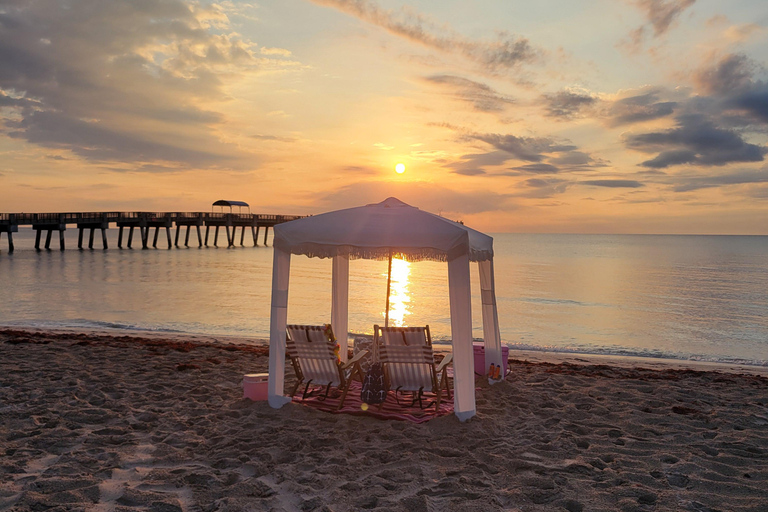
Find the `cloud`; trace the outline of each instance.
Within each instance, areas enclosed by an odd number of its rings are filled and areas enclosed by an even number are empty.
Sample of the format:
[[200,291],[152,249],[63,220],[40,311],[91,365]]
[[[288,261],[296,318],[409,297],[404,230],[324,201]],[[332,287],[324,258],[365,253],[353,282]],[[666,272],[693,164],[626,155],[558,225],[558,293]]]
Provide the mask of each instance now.
[[83,121],[55,111],[34,111],[25,116],[21,121],[5,121],[9,129],[8,135],[13,138],[24,139],[31,143],[50,148],[66,149],[88,160],[101,161],[143,162],[150,160],[193,163],[201,167],[215,166],[228,161],[232,157],[214,150],[206,150],[204,145],[197,149],[159,142],[155,142],[140,134],[132,134],[95,122]]
[[710,119],[698,114],[680,115],[677,120],[677,127],[669,130],[639,134],[632,134],[625,136],[625,143],[629,148],[650,153],[659,152],[655,158],[643,162],[639,165],[651,168],[663,168],[684,163],[696,164],[706,166],[719,166],[734,162],[761,162],[768,149],[764,147],[746,142],[737,132],[717,127]]
[[602,114],[605,118],[609,126],[614,127],[628,124],[632,124],[662,118],[672,115],[679,103],[671,101],[660,101],[659,95],[661,91],[654,88],[643,93],[618,99],[613,102],[606,108]]
[[512,98],[498,93],[488,85],[457,76],[447,75],[436,75],[424,78],[427,82],[443,86],[452,90],[453,97],[471,104],[475,110],[488,113],[502,112],[506,107],[515,102]]
[[520,186],[524,189],[516,194],[519,197],[523,197],[535,199],[541,199],[548,198],[565,193],[573,184],[574,182],[558,178],[550,178],[546,179],[538,178],[531,178],[521,182]]
[[220,140],[219,129],[227,120],[210,106],[227,99],[224,86],[274,62],[255,54],[254,46],[230,30],[226,14],[214,4],[207,7],[178,0],[114,1],[73,0],[66,2],[16,2],[2,7],[0,22],[0,103],[14,107],[12,113],[4,112],[4,125],[12,136],[41,146],[69,150],[83,158],[97,161],[108,160],[141,164],[154,161],[162,166],[252,168],[255,159],[233,145]]
[[269,135],[255,134],[257,135],[251,135],[251,138],[258,140],[272,141],[285,142],[295,142],[296,139],[288,137],[284,137]]
[[652,37],[657,38],[667,33],[683,12],[694,4],[696,0],[632,0],[631,3],[637,6],[645,15],[647,22],[629,33],[628,38],[619,44],[633,53],[640,49],[648,34],[652,31]]
[[536,163],[516,167],[512,167],[511,170],[519,171],[520,173],[533,174],[554,174],[558,173],[560,169],[556,166],[550,164],[544,163]]
[[498,193],[491,191],[456,191],[431,182],[406,182],[373,181],[354,183],[320,196],[318,209],[336,209],[380,202],[387,197],[392,196],[426,211],[434,213],[444,212],[459,216],[500,210],[509,211],[515,208],[512,195]]
[[487,174],[483,167],[490,166],[496,166],[501,165],[513,158],[510,154],[504,151],[492,151],[487,153],[469,154],[463,155],[459,161],[449,163],[445,166],[452,169],[454,173],[467,176],[473,176]]
[[468,135],[469,138],[479,140],[487,143],[500,150],[507,152],[521,160],[532,162],[539,162],[543,160],[546,153],[566,152],[577,149],[576,145],[560,144],[549,138],[525,137],[518,137],[514,135],[490,134],[474,134]]
[[543,95],[541,100],[545,106],[547,116],[556,118],[567,119],[571,119],[578,116],[584,108],[594,105],[598,99],[587,93],[569,91],[565,90],[553,94]]
[[696,0],[636,0],[634,3],[643,11],[647,18],[649,23],[653,29],[655,37],[661,36],[667,32],[675,20],[688,8],[694,4]]
[[553,157],[548,160],[551,164],[565,166],[572,168],[597,167],[604,167],[606,164],[601,160],[596,160],[590,155],[584,152],[572,150],[570,151],[559,153],[558,156]]
[[597,180],[590,180],[580,181],[579,184],[601,187],[614,188],[637,188],[644,187],[644,184],[638,181],[621,179],[599,179]]
[[747,170],[719,175],[710,175],[688,176],[675,177],[675,180],[680,182],[673,186],[674,192],[687,192],[707,188],[711,188],[734,185],[749,184],[768,183],[768,167],[761,170]]
[[527,39],[512,36],[504,32],[498,33],[494,41],[477,41],[469,39],[443,26],[439,27],[422,15],[411,9],[403,9],[396,11],[383,9],[373,0],[311,0],[316,4],[333,8],[384,29],[390,33],[434,50],[451,55],[458,54],[489,72],[509,71],[526,62],[534,61],[539,52],[533,49]]
[[[486,175],[490,177],[497,176],[517,176],[525,174],[554,174],[564,170],[573,171],[605,166],[604,161],[592,157],[566,141],[560,141],[547,137],[520,137],[510,134],[466,132],[462,128],[447,124],[434,124],[430,126],[439,126],[460,132],[459,141],[464,142],[482,141],[494,148],[490,151],[463,155],[458,161],[448,161],[444,165],[458,174],[471,176]],[[516,160],[532,163],[510,167],[507,171],[489,171],[488,168],[502,165],[511,160]]]
[[291,56],[292,52],[286,49],[280,48],[274,48],[262,47],[259,52],[263,55],[277,55],[287,57]]

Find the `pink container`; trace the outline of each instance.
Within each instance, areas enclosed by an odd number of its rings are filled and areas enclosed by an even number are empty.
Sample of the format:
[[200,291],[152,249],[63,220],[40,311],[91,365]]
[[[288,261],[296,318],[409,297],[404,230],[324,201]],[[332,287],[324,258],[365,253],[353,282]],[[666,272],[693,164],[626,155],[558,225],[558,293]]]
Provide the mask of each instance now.
[[248,398],[254,401],[263,401],[268,399],[268,373],[260,373],[258,374],[246,374],[243,378],[243,397]]
[[[488,373],[490,363],[486,366],[485,357],[485,348],[483,344],[473,343],[474,357],[474,371],[476,375],[487,375]],[[509,348],[502,344],[502,377],[507,374]]]

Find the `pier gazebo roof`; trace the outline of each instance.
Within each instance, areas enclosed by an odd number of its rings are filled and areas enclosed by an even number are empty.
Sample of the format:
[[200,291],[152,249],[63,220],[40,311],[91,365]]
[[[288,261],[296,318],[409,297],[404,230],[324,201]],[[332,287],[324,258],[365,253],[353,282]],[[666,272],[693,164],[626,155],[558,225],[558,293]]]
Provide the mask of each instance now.
[[238,207],[242,209],[244,207],[248,208],[250,213],[250,208],[249,204],[243,201],[227,200],[217,200],[212,204],[212,208],[213,207],[219,206],[223,208],[225,207],[229,207],[231,212],[233,207]]

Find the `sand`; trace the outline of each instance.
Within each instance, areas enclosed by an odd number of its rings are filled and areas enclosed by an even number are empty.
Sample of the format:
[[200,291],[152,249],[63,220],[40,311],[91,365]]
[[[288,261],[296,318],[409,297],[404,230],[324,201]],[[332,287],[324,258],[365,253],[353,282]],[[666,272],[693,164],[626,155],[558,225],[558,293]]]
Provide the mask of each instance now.
[[292,403],[279,410],[242,398],[242,374],[267,370],[266,348],[185,340],[15,331],[0,331],[0,511],[239,511],[243,510],[314,511],[390,510],[395,511],[667,511],[768,511],[768,379],[765,375],[679,368],[640,368],[640,364],[610,365],[579,357],[563,362],[512,359],[510,376],[499,385],[477,384],[477,416],[464,424],[447,415],[421,425],[356,416],[324,413]]

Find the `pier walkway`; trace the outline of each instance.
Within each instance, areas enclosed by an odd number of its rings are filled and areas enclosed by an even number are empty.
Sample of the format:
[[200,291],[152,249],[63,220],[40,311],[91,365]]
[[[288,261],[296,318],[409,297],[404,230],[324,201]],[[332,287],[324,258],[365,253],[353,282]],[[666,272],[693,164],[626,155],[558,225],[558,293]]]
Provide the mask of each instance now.
[[[87,212],[83,213],[0,213],[0,238],[3,233],[7,234],[9,253],[14,251],[13,233],[18,232],[19,226],[31,226],[36,232],[35,249],[40,250],[42,232],[46,232],[45,249],[50,249],[52,233],[59,232],[59,250],[65,250],[65,242],[64,233],[68,226],[74,226],[79,230],[78,239],[78,249],[83,249],[84,230],[89,230],[88,248],[93,250],[95,229],[102,230],[102,249],[108,249],[106,230],[112,225],[119,228],[118,247],[122,249],[124,229],[128,227],[127,247],[132,248],[134,229],[138,227],[142,249],[149,249],[150,228],[155,228],[152,246],[156,249],[160,230],[165,228],[167,239],[167,248],[178,247],[181,229],[186,226],[184,246],[189,246],[190,231],[193,226],[196,230],[198,247],[208,246],[210,229],[214,227],[213,245],[218,247],[218,237],[220,228],[226,228],[227,247],[235,247],[237,227],[241,228],[239,245],[243,246],[246,228],[251,230],[254,244],[256,246],[260,228],[264,228],[264,242],[266,246],[268,230],[276,224],[300,218],[302,216],[240,213],[198,212]],[[175,226],[175,241],[172,242],[171,229]],[[201,230],[205,226],[205,234],[204,241]]]

